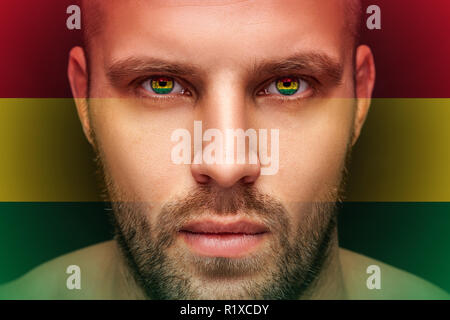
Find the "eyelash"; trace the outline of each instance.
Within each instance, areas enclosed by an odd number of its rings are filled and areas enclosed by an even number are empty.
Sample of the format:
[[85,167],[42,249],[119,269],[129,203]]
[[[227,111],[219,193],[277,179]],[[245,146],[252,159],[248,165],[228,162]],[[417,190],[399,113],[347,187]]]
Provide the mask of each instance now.
[[[265,96],[266,98],[275,99],[282,103],[290,102],[300,100],[314,96],[318,93],[318,90],[320,83],[318,80],[313,77],[302,75],[294,75],[291,74],[287,75],[280,75],[265,82],[263,86],[260,86],[256,93],[256,97],[261,97]],[[166,75],[152,75],[138,78],[132,81],[131,83],[135,88],[140,98],[147,98],[154,99],[159,101],[173,99],[180,97],[189,97],[193,96],[191,89],[184,85],[184,81],[180,81],[179,79]],[[259,95],[260,92],[267,89],[273,82],[286,77],[297,78],[302,81],[305,81],[312,93],[306,97],[303,96],[293,97],[287,95],[277,94],[267,94]],[[141,90],[145,90],[142,86],[145,82],[160,76],[169,77],[173,79],[181,85],[188,93],[189,91],[189,95],[179,94],[166,94],[168,95],[161,94],[157,94],[151,95],[147,93],[142,93]]]

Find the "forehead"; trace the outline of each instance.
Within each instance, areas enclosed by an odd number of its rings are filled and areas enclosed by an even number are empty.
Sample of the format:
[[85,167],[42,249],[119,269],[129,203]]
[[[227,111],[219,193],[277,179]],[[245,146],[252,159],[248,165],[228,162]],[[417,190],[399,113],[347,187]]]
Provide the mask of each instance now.
[[119,0],[103,1],[91,0],[94,4],[90,9],[101,13],[98,17],[99,29],[92,50],[106,62],[134,56],[152,56],[204,65],[210,68],[214,66],[252,63],[259,59],[274,59],[304,51],[319,51],[338,59],[345,55],[345,50],[350,50],[351,43],[348,39],[348,25],[344,1],[290,0],[227,1],[221,0]]

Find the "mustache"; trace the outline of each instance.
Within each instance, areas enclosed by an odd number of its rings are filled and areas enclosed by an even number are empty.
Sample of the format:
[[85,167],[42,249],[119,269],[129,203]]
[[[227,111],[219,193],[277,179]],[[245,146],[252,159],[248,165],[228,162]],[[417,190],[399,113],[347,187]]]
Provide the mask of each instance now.
[[224,189],[211,185],[201,185],[192,190],[186,197],[177,201],[168,203],[164,206],[166,211],[172,210],[181,216],[184,212],[201,211],[207,211],[217,215],[230,215],[242,212],[258,211],[261,214],[272,214],[272,211],[285,212],[286,210],[280,201],[266,194],[261,193],[252,185],[248,186],[241,184],[237,184],[230,188]]
[[157,224],[155,229],[164,232],[166,236],[177,232],[187,223],[194,218],[202,218],[214,216],[237,215],[259,221],[272,232],[279,233],[281,232],[286,233],[289,227],[287,210],[280,201],[271,196],[260,192],[252,185],[237,184],[229,189],[223,189],[210,185],[202,185],[197,187],[193,190],[184,198],[170,202],[164,205],[159,215]]

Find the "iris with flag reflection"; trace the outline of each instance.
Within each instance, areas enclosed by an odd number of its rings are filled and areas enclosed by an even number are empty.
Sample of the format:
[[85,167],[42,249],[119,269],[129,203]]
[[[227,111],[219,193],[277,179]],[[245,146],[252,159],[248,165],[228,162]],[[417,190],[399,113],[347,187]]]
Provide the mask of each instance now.
[[155,93],[160,94],[167,94],[171,93],[174,87],[172,79],[167,77],[160,77],[152,79],[152,88]]
[[299,87],[299,81],[293,78],[287,77],[288,78],[283,78],[278,80],[277,83],[277,90],[282,94],[287,95],[291,95],[295,94],[298,91]]

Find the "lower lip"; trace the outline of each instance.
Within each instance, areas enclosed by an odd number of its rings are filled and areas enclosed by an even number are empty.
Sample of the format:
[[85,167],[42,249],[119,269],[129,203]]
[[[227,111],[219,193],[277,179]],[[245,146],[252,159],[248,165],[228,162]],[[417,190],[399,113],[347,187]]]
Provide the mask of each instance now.
[[223,234],[193,233],[181,231],[182,237],[189,247],[197,254],[204,256],[215,257],[238,258],[248,254],[257,249],[257,248],[265,238],[266,233],[256,234],[233,234],[221,233]]

